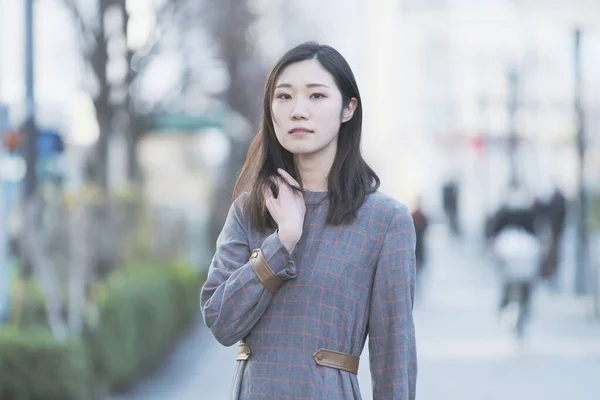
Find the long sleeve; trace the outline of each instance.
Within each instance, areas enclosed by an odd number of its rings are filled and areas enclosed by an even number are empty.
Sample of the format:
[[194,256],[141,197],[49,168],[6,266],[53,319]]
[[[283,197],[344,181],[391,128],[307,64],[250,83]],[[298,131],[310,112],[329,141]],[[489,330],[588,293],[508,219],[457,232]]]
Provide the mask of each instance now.
[[415,331],[413,319],[413,306],[416,270],[415,261],[415,246],[416,240],[414,227],[411,215],[405,206],[400,206],[391,220],[378,258],[371,296],[369,323],[369,344],[370,362],[373,390],[373,400],[415,400],[417,369]]
[[[252,268],[249,260],[251,252],[245,220],[245,216],[242,212],[241,199],[237,199],[231,206],[223,228],[217,240],[217,248],[211,263],[206,281],[201,290],[200,301],[203,318],[206,325],[221,344],[231,346],[248,334],[264,313],[273,298],[273,293],[266,289]],[[265,259],[277,277],[285,281],[296,277],[296,267],[292,257],[279,240],[278,233],[274,232],[265,239],[260,248]]]

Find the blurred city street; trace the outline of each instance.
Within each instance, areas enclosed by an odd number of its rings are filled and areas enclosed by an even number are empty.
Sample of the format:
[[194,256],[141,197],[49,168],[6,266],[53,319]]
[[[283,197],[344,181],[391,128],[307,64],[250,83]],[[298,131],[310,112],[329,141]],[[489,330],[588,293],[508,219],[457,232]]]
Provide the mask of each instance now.
[[[595,400],[600,396],[600,325],[591,319],[591,311],[585,300],[578,300],[569,295],[553,294],[545,288],[541,287],[535,295],[533,316],[529,334],[523,346],[519,347],[508,332],[503,331],[499,325],[496,312],[498,293],[498,284],[489,260],[484,256],[479,245],[472,241],[450,237],[443,226],[436,226],[431,230],[430,263],[420,288],[415,313],[419,358],[419,372],[417,396],[418,400],[506,400],[562,400],[566,399]],[[226,348],[218,344],[200,320],[173,354],[166,368],[149,378],[129,395],[114,396],[109,400],[219,400],[228,398],[236,351],[235,346]],[[371,399],[368,357],[368,344],[360,360],[359,380],[364,400]]]
[[[248,246],[263,221],[290,228],[290,239],[303,237],[300,214],[281,225],[259,190],[282,167],[308,191],[329,192],[329,222],[353,215],[370,183],[409,208],[416,233],[415,259],[419,278],[414,309],[419,370],[417,400],[600,400],[600,0],[326,0],[0,0],[0,400],[229,400],[237,349],[220,345],[202,321],[201,307],[213,308],[207,315],[233,317],[225,329],[244,329],[243,319],[227,312],[203,286],[220,289],[247,259],[223,264],[230,275],[208,274],[211,262],[227,252],[216,240],[226,229],[233,198],[250,191],[249,230],[241,223]],[[361,357],[358,379],[364,400],[372,400],[368,342]],[[372,292],[348,296],[352,307],[361,306]],[[520,341],[521,323],[531,304],[531,317]],[[310,59],[285,59],[309,48]],[[318,340],[335,340],[335,333],[318,334]],[[407,295],[383,292],[405,303]],[[387,345],[381,359],[389,361]]]

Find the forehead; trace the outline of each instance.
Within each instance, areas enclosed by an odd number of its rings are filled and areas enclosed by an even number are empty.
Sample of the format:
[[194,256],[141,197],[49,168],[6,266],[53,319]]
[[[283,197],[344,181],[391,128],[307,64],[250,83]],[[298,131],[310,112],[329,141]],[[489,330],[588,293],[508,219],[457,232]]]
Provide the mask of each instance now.
[[276,82],[276,86],[282,84],[289,84],[295,87],[303,87],[309,84],[321,84],[329,86],[331,88],[336,88],[336,85],[332,75],[315,59],[311,59],[290,64],[282,70]]

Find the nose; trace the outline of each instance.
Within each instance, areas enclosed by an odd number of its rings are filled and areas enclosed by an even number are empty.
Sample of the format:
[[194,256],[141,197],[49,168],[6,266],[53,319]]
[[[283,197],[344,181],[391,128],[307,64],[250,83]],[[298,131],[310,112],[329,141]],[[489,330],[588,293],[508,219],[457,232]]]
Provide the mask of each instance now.
[[308,106],[305,99],[298,97],[295,101],[291,112],[291,116],[292,120],[296,120],[307,119],[309,118]]

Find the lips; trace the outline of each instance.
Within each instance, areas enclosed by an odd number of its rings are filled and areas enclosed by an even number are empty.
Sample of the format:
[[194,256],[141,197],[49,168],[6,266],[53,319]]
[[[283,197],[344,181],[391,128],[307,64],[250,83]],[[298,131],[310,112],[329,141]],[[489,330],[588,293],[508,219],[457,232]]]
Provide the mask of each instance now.
[[293,135],[300,136],[308,135],[314,133],[314,131],[308,129],[303,127],[296,127],[298,128],[294,128],[289,131],[289,134]]

